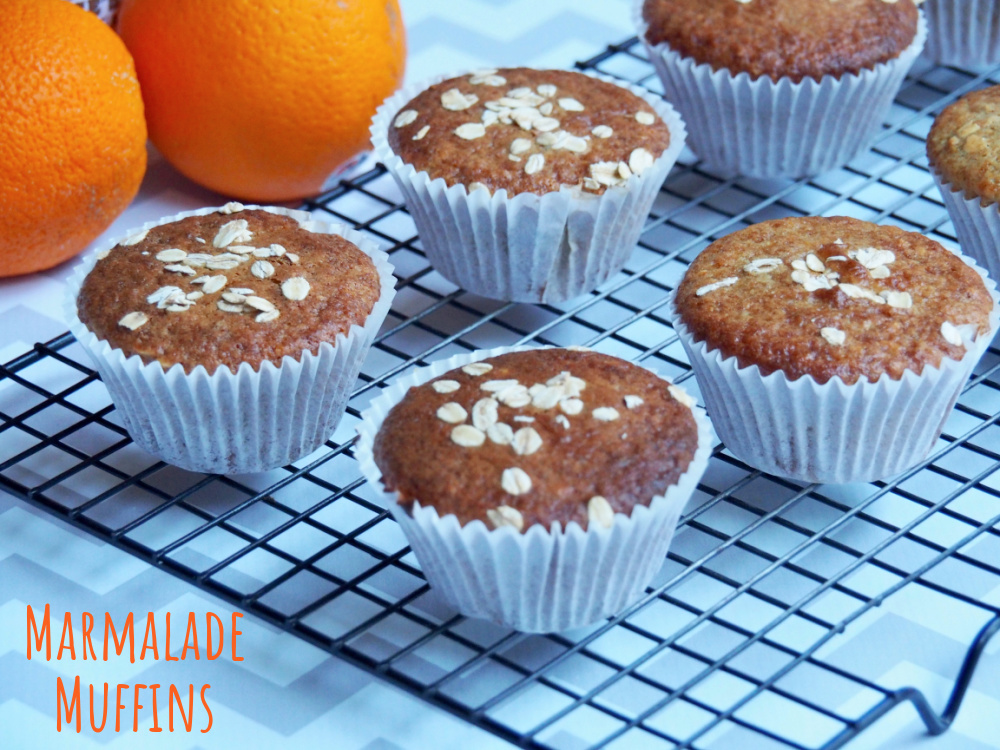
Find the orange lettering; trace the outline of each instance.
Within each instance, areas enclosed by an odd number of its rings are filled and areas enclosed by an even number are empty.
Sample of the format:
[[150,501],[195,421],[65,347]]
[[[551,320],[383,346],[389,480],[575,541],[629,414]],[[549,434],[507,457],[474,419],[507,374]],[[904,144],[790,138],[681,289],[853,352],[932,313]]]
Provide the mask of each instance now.
[[243,618],[242,614],[237,612],[233,612],[232,617],[231,642],[231,656],[233,661],[244,661],[243,657],[238,657],[236,654],[235,644],[236,636],[242,635],[242,631],[236,630],[236,617]]
[[83,632],[82,639],[82,648],[84,661],[87,659],[88,647],[91,655],[90,659],[97,660],[91,639],[91,634],[94,622],[93,614],[87,612],[82,612],[82,628]]
[[68,725],[72,722],[74,707],[75,709],[75,716],[76,732],[81,733],[82,719],[80,701],[80,677],[76,675],[72,697],[72,701],[68,700],[63,682],[61,677],[57,677],[57,731],[62,732],[62,725],[63,709],[65,709],[66,721]]
[[115,731],[120,732],[120,711],[126,707],[121,700],[121,695],[123,688],[126,689],[130,688],[128,684],[117,684],[116,689],[116,714]]
[[129,655],[131,664],[135,662],[134,647],[134,632],[133,613],[130,612],[127,617],[121,633],[121,640],[119,641],[117,632],[115,630],[110,613],[105,613],[105,621],[104,650],[103,655],[104,661],[108,661],[109,635],[114,641],[116,655],[121,656],[125,643],[126,636],[128,637],[130,654]]
[[[208,660],[216,660],[220,655],[224,646],[224,628],[221,620],[217,614],[210,612],[206,612],[206,627],[207,631],[206,642],[206,655]],[[212,643],[213,639],[212,632],[212,621],[213,617],[218,625],[219,633],[218,649],[213,655],[212,648]]]
[[133,704],[134,708],[133,713],[133,732],[138,732],[138,720],[139,710],[145,707],[139,703],[139,693],[140,689],[146,688],[146,685],[137,683],[134,687],[134,700]]
[[44,640],[46,660],[51,660],[51,643],[49,617],[50,611],[50,605],[46,603],[44,611],[44,619],[40,632],[38,628],[31,605],[27,605],[27,659],[30,660],[32,651],[32,634],[34,631],[35,650],[41,652],[43,640]]
[[153,726],[148,730],[151,732],[162,732],[162,728],[159,727],[158,723],[156,691],[160,686],[158,683],[149,685],[152,694]]
[[166,614],[166,630],[165,653],[165,661],[179,661],[178,657],[172,657],[170,653],[170,631],[171,615],[168,611]]
[[61,638],[59,648],[57,654],[57,660],[61,660],[63,651],[67,648],[66,642],[68,637],[68,648],[70,652],[70,658],[75,660],[76,656],[75,653],[74,640],[71,616],[70,612],[66,612],[64,616],[64,620]]
[[[146,627],[143,639],[143,643],[140,655],[140,661],[144,660],[147,648],[151,648],[153,652],[153,657],[156,661],[159,659],[154,620],[154,614],[150,611],[147,616]],[[151,646],[149,645],[151,637]]]
[[184,644],[181,655],[182,660],[186,659],[187,652],[191,647],[194,651],[196,660],[200,660],[200,652],[197,635],[196,627],[195,612],[190,612],[188,616],[187,628],[186,630]]
[[200,731],[203,733],[207,733],[211,728],[213,724],[213,719],[211,710],[205,698],[205,692],[211,687],[210,684],[205,684],[200,691],[201,700],[208,715],[208,723],[206,727]]
[[175,697],[185,727],[188,732],[192,731],[193,719],[193,711],[194,685],[189,685],[189,714],[185,715],[181,696],[175,685],[171,684],[169,696],[169,730],[173,733],[173,706]]
[[90,720],[92,730],[96,733],[102,732],[105,726],[107,719],[108,697],[108,683],[105,682],[103,688],[103,705],[102,722],[99,728],[96,724],[94,713],[94,687],[92,683],[89,690],[90,696]]

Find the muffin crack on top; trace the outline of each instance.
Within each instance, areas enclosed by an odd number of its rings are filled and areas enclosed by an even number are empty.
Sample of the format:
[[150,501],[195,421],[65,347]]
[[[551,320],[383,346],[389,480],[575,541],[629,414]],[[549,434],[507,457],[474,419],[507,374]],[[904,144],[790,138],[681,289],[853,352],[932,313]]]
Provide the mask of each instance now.
[[548,528],[555,522],[610,527],[615,513],[630,514],[636,504],[648,505],[655,495],[661,494],[685,472],[697,449],[698,433],[692,410],[694,402],[685,392],[648,371],[624,361],[582,349],[548,349],[511,353],[460,367],[410,391],[388,414],[375,439],[374,456],[387,490],[397,492],[399,505],[409,509],[415,500],[434,507],[442,517],[453,512],[462,524],[478,518],[493,528],[511,526],[519,532],[536,523]]
[[918,12],[914,0],[645,0],[641,13],[648,28],[645,37],[652,46],[665,41],[676,53],[733,74],[745,72],[752,78],[769,77],[776,81],[784,77],[796,82],[811,78],[818,81],[828,75],[839,78],[845,74],[855,74],[896,57],[913,42],[917,32]]
[[481,71],[443,81],[420,93],[396,114],[389,129],[389,146],[404,162],[450,184],[465,184],[469,189],[506,190],[511,195],[525,192],[546,193],[569,185],[596,195],[646,171],[670,144],[671,133],[665,123],[647,102],[623,87],[574,72],[513,68]]
[[336,235],[310,232],[292,218],[231,203],[216,212],[194,216],[135,233],[101,255],[82,286],[77,305],[80,320],[99,337],[129,356],[137,354],[146,362],[159,361],[166,369],[180,362],[188,372],[202,364],[210,373],[222,364],[235,371],[243,361],[257,369],[264,360],[278,364],[284,355],[298,359],[304,351],[316,351],[323,342],[333,342],[338,333],[346,334],[352,325],[362,325],[380,296],[380,281],[373,261],[355,245]]
[[884,374],[898,380],[907,369],[919,374],[925,365],[938,366],[944,356],[959,360],[976,337],[987,334],[993,302],[980,276],[952,253],[922,235],[842,217],[826,218],[813,217],[762,222],[713,243],[695,260],[678,289],[676,307],[695,339],[738,359],[741,366],[757,365],[764,374],[780,370],[791,380],[809,374],[820,384],[837,375],[848,385],[862,378],[874,381]]

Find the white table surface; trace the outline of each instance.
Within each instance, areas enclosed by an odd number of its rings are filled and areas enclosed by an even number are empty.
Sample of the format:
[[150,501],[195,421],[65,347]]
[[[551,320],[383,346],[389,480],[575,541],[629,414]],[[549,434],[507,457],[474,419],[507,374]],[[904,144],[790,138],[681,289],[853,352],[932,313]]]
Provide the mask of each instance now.
[[[510,745],[248,616],[243,621],[243,662],[219,661],[146,666],[119,659],[99,663],[25,661],[25,605],[39,609],[50,602],[54,612],[173,612],[175,618],[210,610],[226,617],[230,610],[201,592],[6,495],[0,493],[0,748],[11,750],[55,748],[284,748],[329,747],[341,750],[416,750],[420,748],[502,748]],[[631,34],[628,0],[401,0],[409,32],[409,82],[451,70],[509,64],[563,67]],[[55,680],[81,674],[84,682],[210,683],[215,725],[209,734],[55,733]],[[997,644],[992,644],[955,727],[943,738],[927,739],[911,708],[896,709],[849,748],[1000,749],[1000,661]],[[941,706],[968,639],[968,629],[936,618],[930,603],[898,600],[870,619],[872,632],[886,626],[919,650],[933,641],[948,658],[894,662],[878,679],[883,685],[918,685]],[[0,361],[6,361],[65,330],[59,307],[71,262],[46,272],[0,282]],[[111,236],[145,221],[186,209],[223,203],[226,199],[189,183],[154,153],[140,195],[107,232]],[[999,590],[987,594],[991,601],[1000,602]],[[123,717],[131,729],[131,705]],[[737,747],[721,739],[713,747]],[[881,642],[872,640],[873,656]]]

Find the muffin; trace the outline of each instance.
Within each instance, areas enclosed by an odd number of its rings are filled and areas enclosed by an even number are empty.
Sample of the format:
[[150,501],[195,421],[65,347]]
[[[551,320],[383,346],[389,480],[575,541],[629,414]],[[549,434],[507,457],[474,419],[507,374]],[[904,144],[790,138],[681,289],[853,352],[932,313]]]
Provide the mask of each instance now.
[[998,319],[996,287],[972,261],[921,235],[843,217],[770,220],[729,235],[707,247],[690,266],[673,299],[674,323],[690,359],[716,431],[733,453],[756,468],[775,474],[815,482],[869,481],[894,475],[919,463],[932,449],[965,382],[996,331]]
[[1000,179],[1000,85],[969,93],[947,107],[936,119],[927,138],[927,154],[931,169],[957,234],[961,249],[987,268],[992,278],[1000,278]]
[[364,474],[385,492],[386,501],[410,541],[430,583],[461,612],[521,630],[545,632],[584,626],[620,611],[639,596],[661,565],[682,509],[705,468],[711,445],[707,424],[687,393],[649,371],[614,357],[578,349],[521,349],[480,352],[437,363],[395,384],[364,413],[358,455]]
[[602,77],[567,71],[513,68],[477,72],[405,89],[382,105],[372,124],[372,137],[377,155],[399,184],[420,234],[429,261],[445,277],[472,292],[496,299],[532,302],[557,302],[591,291],[621,269],[632,250],[659,189],[683,147],[686,130],[671,106],[642,89]]
[[194,471],[236,473],[266,470],[287,464],[317,449],[336,427],[365,355],[390,306],[395,286],[387,256],[357,232],[313,221],[308,213],[271,208],[259,209],[230,204],[221,209],[206,209],[179,215],[145,227],[103,247],[79,267],[71,285],[70,310],[73,332],[93,359],[131,436],[141,447],[168,462]]
[[924,21],[912,0],[822,0],[637,0],[636,24],[664,86],[666,98],[675,104],[691,128],[692,149],[712,168],[726,174],[797,178],[840,167],[865,150],[876,135],[907,72],[922,48],[925,35]]
[[1000,64],[1000,4],[995,0],[926,0],[923,7],[928,23],[928,34],[925,56],[940,64],[975,68]]

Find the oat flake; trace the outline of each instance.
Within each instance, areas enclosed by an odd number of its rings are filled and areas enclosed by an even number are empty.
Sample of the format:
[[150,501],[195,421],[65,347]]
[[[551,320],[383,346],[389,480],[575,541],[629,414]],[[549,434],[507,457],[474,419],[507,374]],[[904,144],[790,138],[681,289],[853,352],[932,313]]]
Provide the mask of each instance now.
[[541,153],[536,153],[531,155],[528,159],[524,169],[526,174],[531,175],[538,173],[544,168],[545,158]]
[[288,299],[294,301],[300,301],[306,298],[310,290],[309,282],[303,277],[298,276],[290,278],[283,282],[281,286],[282,294]]
[[637,148],[631,152],[628,162],[628,165],[632,173],[638,175],[642,174],[645,170],[652,166],[654,162],[654,158],[651,152],[644,148]]
[[414,110],[404,110],[398,114],[394,120],[394,127],[401,128],[414,122],[418,118],[418,113]]
[[953,324],[947,321],[942,323],[940,329],[941,333],[946,342],[955,346],[966,347],[965,341],[962,337],[958,328]]
[[614,407],[598,407],[593,410],[592,415],[594,418],[600,421],[614,421],[620,418],[619,412]]
[[611,528],[614,518],[614,512],[608,501],[602,495],[595,495],[587,502],[588,522],[596,524],[604,528]]
[[453,130],[454,134],[463,139],[468,140],[473,140],[484,136],[486,131],[485,126],[481,123],[466,123]]
[[244,301],[246,305],[256,310],[263,312],[269,312],[276,309],[274,304],[266,299],[255,295],[251,295],[246,297]]
[[273,265],[269,262],[265,260],[256,260],[251,266],[250,270],[252,275],[260,279],[266,279],[274,275],[275,270]]
[[477,428],[484,431],[498,422],[498,402],[492,398],[484,398],[477,401],[473,407],[472,412],[472,423]]
[[119,243],[120,246],[133,246],[145,239],[150,229],[145,229],[130,235]]
[[245,244],[251,241],[252,235],[248,228],[248,222],[244,219],[238,219],[227,223],[222,226],[213,241],[213,247],[222,248],[234,243],[239,244]]
[[[495,509],[489,509],[486,511],[488,519],[493,523],[494,527],[498,529],[507,526],[512,527],[518,531],[522,531],[524,526],[523,515],[516,509],[506,505],[502,505]],[[519,493],[510,493],[513,494],[521,494]]]
[[503,423],[497,423],[492,425],[486,430],[486,434],[492,442],[501,445],[509,445],[513,440],[513,430],[510,425]]
[[831,327],[824,327],[820,329],[820,336],[833,346],[842,346],[846,340],[846,334],[844,331]]
[[733,285],[738,281],[738,277],[728,277],[716,282],[703,286],[696,290],[696,296],[700,297],[719,289]]
[[462,424],[455,427],[452,431],[450,435],[452,442],[462,447],[476,447],[480,446],[485,442],[486,436],[483,431],[474,426],[466,424]]
[[207,278],[205,282],[203,282],[203,291],[207,294],[211,294],[219,291],[225,287],[228,282],[227,276],[221,275],[215,275]]
[[149,319],[147,315],[143,312],[135,311],[127,314],[118,321],[118,325],[128,329],[134,331],[147,323]]
[[518,467],[511,467],[513,468],[504,469],[501,476],[501,486],[504,491],[512,495],[520,495],[529,492],[532,486],[531,480],[528,474]]
[[493,366],[490,364],[483,362],[473,362],[462,367],[463,372],[472,376],[480,376],[492,370]]
[[537,431],[532,427],[523,427],[515,432],[513,437],[512,446],[515,452],[519,455],[530,455],[538,451],[542,446],[543,442],[541,437]]
[[467,414],[466,410],[459,404],[455,402],[448,402],[443,405],[437,410],[436,415],[442,421],[452,424],[459,424],[465,421]]
[[432,382],[431,387],[435,392],[443,394],[451,393],[459,390],[460,385],[457,381],[445,379]]
[[174,248],[161,251],[155,256],[158,261],[169,263],[173,263],[181,261],[188,255],[184,250]]

